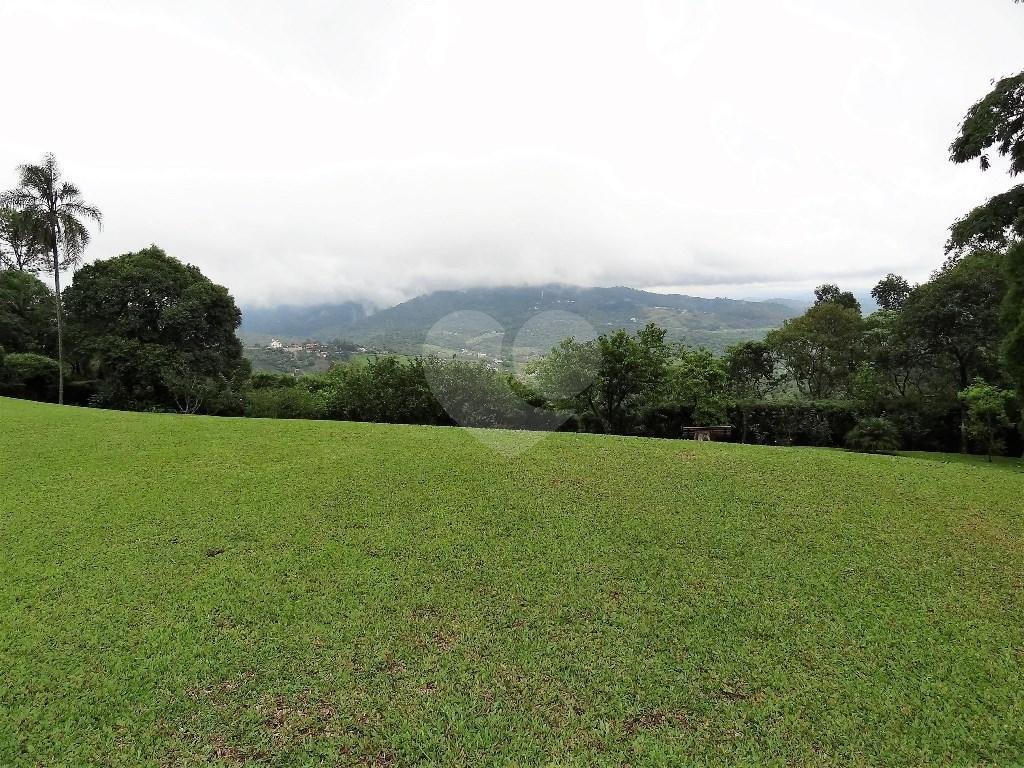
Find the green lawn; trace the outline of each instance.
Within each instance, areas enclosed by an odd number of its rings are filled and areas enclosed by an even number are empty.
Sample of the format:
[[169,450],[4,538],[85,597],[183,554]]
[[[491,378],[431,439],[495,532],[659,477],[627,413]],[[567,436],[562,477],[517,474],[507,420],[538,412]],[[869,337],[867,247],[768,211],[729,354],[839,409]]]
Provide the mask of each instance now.
[[1017,457],[995,456],[990,460],[985,456],[967,454],[915,451],[906,451],[899,454],[904,456],[947,463],[955,463],[967,465],[982,465],[988,467],[1024,471],[1024,459]]
[[1014,765],[1024,760],[1024,475],[985,467],[838,452],[558,434],[509,460],[463,430],[321,422],[239,420],[118,413],[0,400],[0,766],[354,765],[363,766]]

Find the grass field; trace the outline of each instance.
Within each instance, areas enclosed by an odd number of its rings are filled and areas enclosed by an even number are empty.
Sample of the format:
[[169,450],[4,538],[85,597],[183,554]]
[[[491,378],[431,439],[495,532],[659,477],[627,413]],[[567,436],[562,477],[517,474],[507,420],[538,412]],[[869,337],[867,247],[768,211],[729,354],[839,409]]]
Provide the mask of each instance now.
[[0,400],[0,766],[356,765],[360,766],[1011,765],[1024,762],[1024,475],[995,468],[810,449],[782,449],[564,434],[551,436],[516,458],[503,458],[463,430],[321,422],[239,420],[118,413]]
[[1019,457],[1001,456],[993,456],[990,462],[987,456],[953,453],[926,452],[920,451],[907,451],[900,454],[904,456],[920,459],[969,465],[985,465],[989,467],[1020,471],[1024,471],[1024,459]]

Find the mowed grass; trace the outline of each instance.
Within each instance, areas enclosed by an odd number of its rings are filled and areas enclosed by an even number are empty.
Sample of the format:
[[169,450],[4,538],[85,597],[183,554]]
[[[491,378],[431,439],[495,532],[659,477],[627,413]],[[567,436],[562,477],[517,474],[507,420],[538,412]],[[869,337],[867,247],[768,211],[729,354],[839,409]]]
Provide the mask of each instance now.
[[493,452],[465,430],[343,423],[247,420],[118,413],[0,400],[0,766],[354,765],[363,766],[1014,765],[1024,758],[1024,476],[992,468],[810,449],[785,449],[565,434],[551,435],[516,458]]
[[899,454],[904,456],[926,460],[937,461],[948,463],[957,463],[969,465],[987,465],[991,467],[1024,472],[1024,459],[1016,456],[994,456],[990,458],[983,455],[936,452],[914,451],[906,451]]

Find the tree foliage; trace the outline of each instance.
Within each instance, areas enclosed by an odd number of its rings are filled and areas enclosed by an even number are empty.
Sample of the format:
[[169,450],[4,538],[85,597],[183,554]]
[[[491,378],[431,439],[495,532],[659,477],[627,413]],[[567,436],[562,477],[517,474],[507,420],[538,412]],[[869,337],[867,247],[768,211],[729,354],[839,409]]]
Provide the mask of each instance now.
[[1013,400],[1013,392],[993,386],[980,379],[959,393],[959,397],[966,405],[968,433],[982,444],[990,460],[993,454],[1001,453],[1003,445],[1000,436],[1000,431],[1009,426],[1008,409]]
[[967,386],[975,376],[992,374],[998,367],[998,349],[1001,336],[999,309],[1005,290],[1001,255],[988,251],[977,251],[936,274],[933,279],[912,291],[901,312],[904,333],[920,340],[924,352],[932,358],[933,364],[949,371],[949,387],[955,392]]
[[852,292],[841,290],[837,284],[824,284],[817,287],[814,292],[816,300],[814,304],[830,303],[834,303],[861,314],[861,306],[859,301]]
[[1009,191],[994,196],[984,204],[975,208],[951,226],[949,239],[946,246],[947,253],[953,254],[954,259],[966,252],[982,248],[1002,249],[1024,237],[1024,184],[1012,187]]
[[723,363],[732,395],[739,399],[762,399],[778,384],[775,355],[770,346],[762,341],[747,341],[728,347],[723,356]]
[[813,399],[829,398],[843,394],[860,359],[861,353],[860,340],[863,323],[860,312],[843,301],[822,299],[802,316],[786,321],[781,328],[770,332],[765,341],[775,352],[784,366],[789,380],[804,395]]
[[853,450],[868,453],[889,453],[900,449],[900,440],[898,430],[889,420],[881,417],[869,417],[859,421],[855,427],[848,433],[845,440],[847,447]]
[[722,360],[727,380],[727,386],[734,403],[739,408],[740,420],[740,441],[746,443],[749,438],[749,416],[751,404],[766,397],[779,383],[775,353],[769,345],[760,341],[746,341],[727,348]]
[[982,170],[988,170],[991,164],[990,154],[993,148],[1000,156],[1009,157],[1011,176],[1024,172],[1024,71],[1016,75],[999,80],[988,94],[968,110],[959,134],[950,146],[950,159],[955,163],[962,163],[978,160]]
[[45,355],[29,352],[4,354],[2,358],[2,367],[0,367],[0,382],[8,392],[13,385],[19,396],[42,400],[52,397],[52,391],[58,384],[60,363]]
[[886,277],[879,281],[872,290],[871,294],[881,309],[889,311],[897,311],[902,308],[912,289],[908,282],[901,276],[889,273]]
[[[957,255],[971,248],[990,247],[1005,253],[1008,285],[1003,306],[1003,319],[1007,334],[1002,350],[1010,374],[1015,380],[1018,390],[1024,395],[1024,185],[1017,185],[1006,192],[995,196],[952,225],[947,251]],[[950,149],[950,158],[955,164],[977,160],[983,171],[990,168],[992,151],[1009,160],[1009,174],[1014,177],[1024,172],[1024,71],[1016,75],[999,80],[987,95],[970,108]]]
[[1024,400],[1024,241],[1020,241],[1006,252],[1006,294],[1002,307],[1001,317],[1006,333],[1002,348],[1007,373],[1017,385],[1018,393]]
[[52,294],[43,283],[30,273],[11,269],[0,272],[0,344],[10,352],[28,352],[52,355],[55,349]]
[[24,217],[33,242],[38,243],[50,256],[49,262],[39,260],[40,266],[53,274],[56,317],[57,349],[59,363],[58,402],[63,404],[64,390],[63,313],[60,272],[79,265],[84,250],[90,239],[90,234],[84,222],[89,220],[101,225],[102,216],[98,208],[85,202],[78,187],[63,179],[62,172],[54,156],[47,153],[40,165],[26,164],[18,167],[19,187],[0,196],[0,206],[17,211],[19,216]]
[[45,267],[46,252],[44,235],[39,223],[28,213],[9,205],[0,209],[0,269],[11,269],[24,272],[36,272]]
[[664,396],[671,404],[688,409],[692,423],[699,426],[722,424],[726,421],[729,407],[733,403],[730,394],[729,375],[724,361],[705,349],[689,349],[683,348],[673,357],[667,369]]
[[583,418],[595,420],[605,432],[628,433],[636,429],[645,410],[657,404],[666,375],[670,353],[665,331],[652,323],[632,335],[622,330],[599,337],[596,341],[584,343],[569,339],[562,343],[537,369],[538,389],[545,394],[560,393],[559,405],[573,407]]
[[169,408],[185,411],[230,411],[240,408],[239,389],[248,372],[248,363],[243,359],[241,343],[235,335],[241,314],[227,290],[206,278],[197,268],[174,259],[155,246],[84,266],[65,296],[77,365],[100,381],[104,403],[128,409]]
[[901,310],[881,309],[865,319],[862,341],[864,352],[864,362],[870,364],[875,374],[880,380],[884,396],[904,398],[913,395],[921,396],[932,373],[926,343],[911,322],[905,321]]

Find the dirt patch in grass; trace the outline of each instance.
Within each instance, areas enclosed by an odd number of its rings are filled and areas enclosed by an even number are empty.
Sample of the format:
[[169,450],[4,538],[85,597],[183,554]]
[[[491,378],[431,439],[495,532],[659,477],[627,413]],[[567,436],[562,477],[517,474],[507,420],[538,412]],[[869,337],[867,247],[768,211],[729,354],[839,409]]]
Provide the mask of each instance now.
[[671,727],[684,730],[692,730],[695,726],[693,718],[685,712],[667,712],[660,710],[647,710],[626,718],[622,723],[621,729],[625,735],[631,737],[643,732],[652,732],[664,727]]

